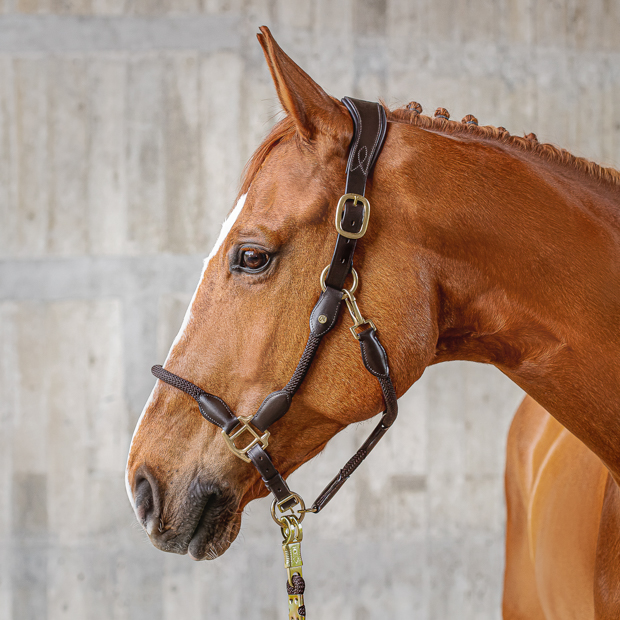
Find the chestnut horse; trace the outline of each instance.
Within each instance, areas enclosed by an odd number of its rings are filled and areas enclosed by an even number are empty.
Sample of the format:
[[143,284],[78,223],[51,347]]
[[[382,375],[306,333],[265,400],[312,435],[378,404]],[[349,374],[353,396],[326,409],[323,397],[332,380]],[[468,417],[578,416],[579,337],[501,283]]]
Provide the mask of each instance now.
[[[595,453],[611,474],[604,491],[600,549],[588,583],[574,579],[547,598],[537,595],[539,562],[554,570],[556,556],[564,563],[553,579],[584,572],[579,548],[532,556],[532,527],[526,528],[530,484],[520,483],[542,423],[525,419],[514,463],[509,469],[509,487],[518,486],[522,505],[517,509],[511,492],[508,577],[506,618],[619,617],[620,609],[615,563],[620,463],[619,331],[617,325],[620,306],[620,175],[528,137],[519,139],[500,129],[422,116],[416,106],[389,112],[386,141],[366,190],[372,209],[369,230],[358,244],[356,267],[361,276],[357,297],[363,314],[375,322],[388,355],[397,395],[402,395],[430,364],[457,359],[495,364]],[[347,153],[354,127],[344,105],[329,96],[281,50],[265,27],[258,36],[287,118],[277,124],[248,164],[239,197],[206,264],[182,326],[165,363],[166,368],[222,398],[237,415],[252,415],[266,395],[286,384],[307,341],[309,314],[319,294],[319,275],[330,260],[336,235],[333,223],[335,206],[343,190]],[[204,560],[225,552],[239,531],[242,507],[266,492],[255,469],[230,453],[218,429],[204,421],[192,398],[158,380],[136,428],[127,464],[127,489],[136,513],[155,547]],[[319,347],[317,357],[286,415],[273,426],[269,454],[285,476],[318,453],[346,425],[373,417],[382,407],[381,391],[361,362],[357,344],[350,335],[348,317],[341,313],[336,326]],[[604,470],[599,466],[592,501],[602,502]],[[552,476],[538,492],[551,497],[555,483]],[[548,504],[548,510],[563,515],[562,499]],[[565,610],[568,599],[580,615]],[[561,516],[569,526],[573,515]]]
[[513,421],[508,439],[506,477],[507,521],[505,582],[503,607],[505,620],[522,619],[535,620],[617,618],[620,605],[620,568],[618,558],[620,547],[620,496],[612,475],[597,456],[529,396],[521,404]]

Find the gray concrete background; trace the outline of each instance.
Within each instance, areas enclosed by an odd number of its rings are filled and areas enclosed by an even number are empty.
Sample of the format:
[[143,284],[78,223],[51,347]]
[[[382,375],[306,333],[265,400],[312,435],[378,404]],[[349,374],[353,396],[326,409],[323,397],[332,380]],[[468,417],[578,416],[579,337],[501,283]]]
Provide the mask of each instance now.
[[[441,104],[457,119],[471,112],[484,124],[504,125],[513,133],[529,132],[608,165],[620,166],[620,3],[616,0],[468,0],[319,0],[312,2],[269,0],[3,0],[0,7],[0,620],[180,620],[286,617],[279,530],[271,523],[265,500],[249,506],[238,542],[218,561],[199,564],[154,550],[135,522],[124,492],[123,473],[131,433],[153,382],[148,368],[165,356],[199,276],[200,267],[235,196],[243,164],[269,127],[279,107],[254,34],[261,23],[269,25],[283,48],[334,96],[384,97],[392,105],[418,100],[429,113]],[[393,618],[483,620],[500,618],[504,517],[502,487],[505,435],[521,392],[493,368],[455,362],[430,369],[402,400],[398,425],[372,455],[374,474],[363,466],[324,513],[306,521],[304,549],[310,618],[368,619]],[[368,429],[362,426],[339,435],[321,455],[293,476],[293,486],[311,499],[357,447]]]

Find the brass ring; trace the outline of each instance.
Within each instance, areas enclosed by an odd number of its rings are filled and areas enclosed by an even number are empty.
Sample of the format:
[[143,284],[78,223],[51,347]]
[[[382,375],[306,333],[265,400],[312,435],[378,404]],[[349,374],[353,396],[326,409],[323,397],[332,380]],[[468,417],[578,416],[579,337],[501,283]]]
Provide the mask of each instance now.
[[[304,519],[306,510],[304,501],[299,494],[295,493],[290,493],[292,494],[283,501],[287,500],[291,497],[295,498],[299,507],[298,511],[299,515],[297,519],[300,524]],[[276,516],[276,506],[280,507],[276,499],[274,499],[271,506],[271,515],[274,521],[281,527],[285,527],[284,521]],[[288,516],[295,516],[295,509],[296,508],[292,507],[289,509],[292,513],[292,515],[285,515]],[[280,510],[281,513],[285,511]]]
[[[359,280],[356,270],[352,266],[351,271],[353,277],[353,281],[351,289],[343,289],[343,292],[353,295],[357,289]],[[325,282],[329,271],[330,265],[327,265],[322,272],[320,278],[320,282],[323,293],[326,289]]]
[[285,522],[285,525],[281,527],[281,530],[285,543],[300,542],[303,538],[303,529],[301,524],[295,515],[282,515],[281,520]]

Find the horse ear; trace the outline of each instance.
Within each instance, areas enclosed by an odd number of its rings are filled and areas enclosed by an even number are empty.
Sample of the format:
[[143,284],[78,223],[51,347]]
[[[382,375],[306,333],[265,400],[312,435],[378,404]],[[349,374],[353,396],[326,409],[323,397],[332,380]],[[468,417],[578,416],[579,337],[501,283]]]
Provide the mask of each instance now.
[[[301,136],[310,141],[314,139],[321,134],[329,134],[334,135],[342,132],[343,122],[351,121],[344,107],[331,97],[281,49],[266,26],[262,26],[257,37],[265,55],[280,101],[285,110],[294,120]],[[349,127],[350,122],[343,126]]]

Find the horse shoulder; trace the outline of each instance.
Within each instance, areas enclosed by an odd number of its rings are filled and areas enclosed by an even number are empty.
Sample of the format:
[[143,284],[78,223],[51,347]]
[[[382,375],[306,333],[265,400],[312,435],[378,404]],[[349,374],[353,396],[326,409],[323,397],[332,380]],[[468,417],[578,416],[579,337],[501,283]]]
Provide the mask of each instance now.
[[610,474],[607,481],[601,515],[596,558],[594,593],[596,616],[596,620],[610,620],[620,618],[620,490]]
[[506,489],[508,510],[504,604],[504,619],[510,620],[522,618],[548,620],[563,619],[594,619],[594,588],[597,542],[607,475],[607,470],[596,456],[531,398],[526,397],[516,414],[508,437],[506,479]]

